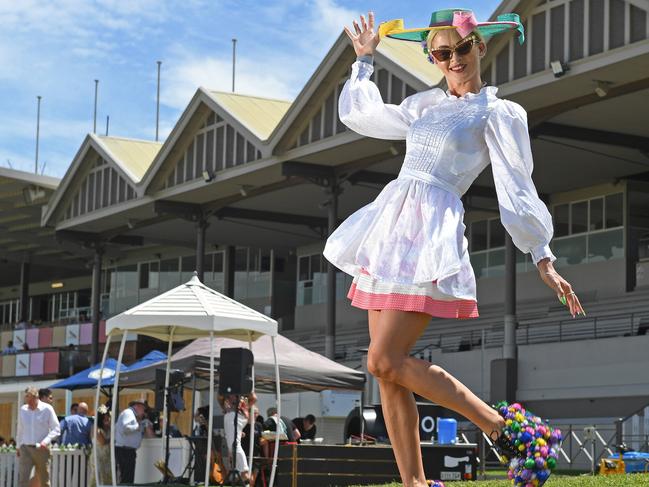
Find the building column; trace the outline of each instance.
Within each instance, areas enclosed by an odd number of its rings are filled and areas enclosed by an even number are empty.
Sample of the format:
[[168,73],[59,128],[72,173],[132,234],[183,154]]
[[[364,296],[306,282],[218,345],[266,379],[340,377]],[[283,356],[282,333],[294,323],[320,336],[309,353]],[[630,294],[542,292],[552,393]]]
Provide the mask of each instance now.
[[20,296],[20,305],[18,318],[20,322],[27,322],[29,319],[29,292],[30,270],[30,263],[26,258],[21,264]]
[[91,364],[98,364],[100,360],[99,351],[99,334],[101,314],[100,305],[101,283],[102,259],[104,250],[102,246],[96,244],[94,255],[92,277],[91,302],[92,324]]
[[206,219],[200,219],[197,223],[196,257],[196,271],[198,279],[203,283],[204,275],[204,268],[205,246],[205,240],[206,230],[209,225]]
[[[327,262],[327,314],[325,338],[325,356],[331,360],[335,359],[336,312],[336,268],[331,262]],[[333,233],[337,225],[338,207],[338,196],[341,192],[336,178],[329,179],[332,183],[326,192],[331,196],[328,202],[328,237]]]
[[492,360],[491,365],[490,395],[492,404],[495,404],[503,400],[511,403],[515,400],[517,389],[517,371],[516,316],[516,249],[510,236],[506,232],[505,259],[505,304],[504,329],[503,358]]
[[225,254],[225,295],[233,299],[234,299],[235,289],[235,268],[236,246],[227,246]]

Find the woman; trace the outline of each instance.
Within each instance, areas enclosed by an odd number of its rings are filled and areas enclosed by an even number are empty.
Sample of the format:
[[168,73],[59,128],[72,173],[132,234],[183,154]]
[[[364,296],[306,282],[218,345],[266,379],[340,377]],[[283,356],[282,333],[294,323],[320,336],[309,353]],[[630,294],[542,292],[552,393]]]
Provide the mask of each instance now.
[[95,447],[97,450],[97,465],[95,465],[94,456],[92,452],[89,457],[91,467],[89,474],[89,485],[93,486],[97,485],[96,482],[95,469],[98,469],[99,483],[102,485],[112,484],[110,448],[110,435],[111,425],[110,412],[107,406],[101,404],[97,410],[96,420],[97,422],[97,435],[95,439]]
[[[230,460],[231,469],[235,469],[239,472],[244,483],[249,483],[250,479],[250,474],[246,454],[243,449],[241,444],[241,440],[243,429],[249,421],[249,415],[250,407],[256,403],[257,398],[254,392],[247,395],[239,395],[233,394],[219,395],[218,400],[224,412],[224,426],[225,438],[230,455],[231,461]],[[235,412],[236,414],[236,439],[235,436]]]
[[[358,56],[339,100],[339,117],[348,127],[364,136],[387,139],[406,139],[407,152],[398,178],[390,182],[373,202],[351,215],[329,238],[323,254],[332,264],[355,277],[348,294],[353,306],[368,310],[369,334],[368,370],[378,379],[386,424],[404,486],[426,486],[419,446],[418,415],[413,392],[465,416],[491,437],[502,453],[511,458],[510,475],[516,485],[543,485],[556,459],[560,433],[544,425],[517,404],[490,407],[444,369],[410,356],[411,349],[432,317],[473,318],[478,316],[475,278],[469,259],[461,198],[478,174],[491,162],[503,225],[521,251],[531,254],[542,279],[568,307],[573,317],[584,311],[570,284],[552,268],[555,258],[548,245],[553,235],[552,220],[544,204],[540,201],[531,178],[532,162],[525,110],[519,105],[496,97],[497,88],[483,85],[480,75],[480,60],[486,53],[485,38],[511,30],[519,31],[519,41],[523,42],[523,29],[516,14],[500,15],[497,22],[478,23],[470,10],[448,9],[433,13],[429,27],[404,30],[402,20],[383,23],[378,34],[374,30],[374,15],[353,22],[354,31],[344,28]],[[445,76],[447,91],[436,88],[410,96],[399,105],[383,104],[379,90],[371,81],[373,55],[382,35],[422,43],[426,54]]]

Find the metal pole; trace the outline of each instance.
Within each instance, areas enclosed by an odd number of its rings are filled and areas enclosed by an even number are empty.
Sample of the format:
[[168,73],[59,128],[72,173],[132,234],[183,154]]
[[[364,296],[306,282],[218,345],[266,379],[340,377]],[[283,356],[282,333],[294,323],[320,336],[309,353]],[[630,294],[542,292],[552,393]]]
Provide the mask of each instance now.
[[160,83],[161,61],[157,61],[157,91],[156,114],[156,130],[155,141],[159,141],[159,117],[160,95]]
[[207,446],[206,461],[205,482],[205,486],[209,485],[211,466],[212,465],[211,460],[213,428],[214,404],[214,332],[210,330],[210,360],[209,383],[209,404],[208,423]]
[[196,256],[196,271],[198,279],[203,283],[204,275],[204,268],[205,246],[205,234],[208,223],[205,219],[200,219],[197,224]]
[[233,37],[232,42],[233,46],[232,57],[232,92],[235,92],[235,76],[236,56],[236,45],[237,39]]
[[42,96],[38,95],[37,98],[37,119],[36,138],[35,161],[35,174],[38,174],[38,170],[39,148],[40,126],[40,109]]
[[505,261],[505,305],[504,328],[504,337],[503,358],[510,359],[515,359],[517,356],[516,333],[516,249],[510,235],[506,232]]
[[27,322],[29,318],[29,291],[30,269],[30,262],[26,261],[21,262],[20,299],[20,309],[19,318],[20,322]]
[[273,353],[275,369],[276,393],[276,403],[278,423],[275,439],[275,447],[273,457],[269,487],[273,487],[276,473],[279,445],[279,421],[281,421],[281,397],[280,376],[275,343],[275,336],[271,336],[271,341]]
[[[248,463],[249,471],[251,474],[253,470],[254,450],[254,444],[255,424],[254,409],[258,405],[254,405],[249,408],[249,442]],[[253,363],[251,368],[252,382],[252,392],[255,393],[255,380],[254,357],[253,353]],[[252,336],[251,332],[248,332],[248,337],[249,349],[252,353],[253,346],[252,345]]]
[[95,133],[96,135],[97,119],[97,111],[98,91],[98,85],[99,81],[100,80],[96,79],[94,80],[95,84],[95,88],[94,105],[93,126],[93,133]]
[[[325,343],[325,356],[331,360],[335,359],[336,310],[336,268],[332,263],[328,262],[327,273],[327,317]],[[329,201],[328,212],[328,236],[332,234],[336,227],[338,200],[338,186],[334,178],[331,184],[329,191],[331,196]]]
[[116,487],[117,483],[115,449],[115,421],[117,420],[118,402],[119,402],[118,395],[119,382],[120,372],[123,356],[126,340],[128,334],[127,331],[123,330],[122,340],[121,340],[114,379],[111,416],[110,455],[111,453],[111,466],[112,486]]
[[[169,458],[167,452],[169,437],[169,411],[170,393],[169,386],[172,350],[175,330],[175,327],[172,327],[170,333],[168,345],[166,366],[165,373],[165,381],[163,397],[164,397],[162,418],[163,417],[165,422],[164,431],[161,431],[163,441],[162,442],[162,454],[165,461],[165,465],[168,467]],[[166,473],[164,476],[164,483],[168,483],[169,478]]]
[[[111,334],[107,338],[105,345],[97,382],[97,386],[95,394],[95,414],[96,418],[99,406],[99,399],[100,395],[101,381],[103,374],[104,368],[108,353],[109,347],[111,340]],[[92,448],[92,452],[95,465],[99,465],[98,460],[98,448]],[[93,429],[94,433],[94,437],[97,438],[98,426],[99,428],[98,421],[94,421]],[[100,485],[99,478],[99,470],[97,467],[95,470],[95,477],[96,485]],[[111,419],[111,423],[113,422]]]
[[100,306],[101,273],[103,249],[99,246],[95,248],[94,260],[92,274],[91,304],[92,320],[91,360],[93,365],[99,361],[99,339],[100,317],[101,311]]
[[107,115],[106,118],[106,125],[105,136],[108,136],[109,134],[109,115]]

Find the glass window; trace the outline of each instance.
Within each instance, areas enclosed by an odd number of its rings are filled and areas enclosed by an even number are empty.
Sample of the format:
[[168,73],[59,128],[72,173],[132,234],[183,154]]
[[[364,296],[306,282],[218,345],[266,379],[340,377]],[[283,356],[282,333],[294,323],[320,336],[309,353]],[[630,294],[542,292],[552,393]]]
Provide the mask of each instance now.
[[590,200],[590,212],[589,223],[590,221],[589,230],[591,231],[604,229],[603,228],[604,219],[603,214],[604,202],[603,198],[598,198]]
[[505,272],[505,250],[503,249],[488,251],[488,276],[491,277],[503,276]]
[[224,253],[222,252],[218,252],[213,254],[213,272],[218,273],[223,273],[224,271]]
[[487,259],[487,254],[485,251],[484,253],[474,254],[470,254],[470,258],[475,275],[476,279],[483,277],[486,277]]
[[235,271],[248,271],[248,248],[237,248],[235,251]]
[[623,238],[623,229],[602,232],[589,235],[589,255],[588,262],[594,262],[602,261],[624,257]]
[[271,251],[269,250],[262,250],[261,253],[261,272],[270,272],[271,268]]
[[158,262],[150,262],[146,263],[140,263],[140,273],[139,277],[140,289],[157,289],[159,286],[159,273],[160,267]]
[[246,142],[246,162],[250,162],[254,160],[255,160],[255,147],[250,142]]
[[166,290],[174,288],[180,284],[179,263],[178,258],[171,258],[171,259],[160,260],[159,267],[160,271],[159,276],[159,285],[161,290]]
[[103,176],[102,199],[102,206],[105,207],[109,206],[110,177],[111,169],[107,167],[103,171]]
[[149,288],[149,263],[141,263],[140,265],[139,284],[139,288],[141,289],[145,289]]
[[588,201],[581,201],[583,202],[573,203],[572,206],[572,216],[571,233],[576,234],[586,232],[588,228],[587,224],[588,220]]
[[487,248],[487,220],[475,222],[471,222],[471,251],[474,252],[488,249]]
[[184,156],[177,162],[176,167],[176,184],[179,184],[183,182],[185,162],[184,161]]
[[606,228],[611,228],[621,226],[623,225],[623,193],[617,193],[612,195],[607,195],[605,198],[605,208]]
[[569,204],[563,204],[554,206],[554,223],[555,231],[554,236],[559,237],[569,235]]
[[490,219],[489,222],[489,248],[494,248],[501,247],[505,245],[505,230],[500,220],[498,219]]
[[310,256],[301,256],[299,259],[299,281],[305,281],[309,280],[310,273],[309,270]]
[[252,272],[259,272],[260,270],[260,251],[257,249],[250,249],[249,256],[249,265],[248,270]]
[[321,139],[322,137],[321,131],[322,127],[322,120],[321,122],[322,114],[322,109],[320,109],[315,115],[311,123],[311,142],[316,141]]
[[321,258],[320,254],[313,254],[315,255],[311,255],[310,262],[311,267],[310,268],[310,274],[309,279],[313,279],[315,274],[320,273],[322,272],[321,265]]
[[559,267],[569,265],[575,265],[587,262],[586,261],[587,235],[582,235],[569,238],[557,239],[553,241],[553,253],[557,256],[557,260],[555,263],[555,267]]

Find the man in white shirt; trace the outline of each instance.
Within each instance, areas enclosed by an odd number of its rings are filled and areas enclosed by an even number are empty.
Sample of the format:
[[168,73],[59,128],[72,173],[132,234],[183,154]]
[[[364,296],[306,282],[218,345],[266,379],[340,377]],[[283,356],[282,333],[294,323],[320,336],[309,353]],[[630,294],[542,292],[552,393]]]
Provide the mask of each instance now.
[[18,487],[28,487],[32,467],[34,467],[43,487],[50,487],[49,471],[51,454],[50,449],[51,442],[60,435],[60,429],[58,419],[52,406],[39,400],[38,390],[34,387],[28,387],[25,391],[25,403],[19,411],[16,442],[17,454],[19,462]]
[[144,402],[140,401],[132,401],[129,405],[119,416],[115,428],[115,453],[118,470],[118,483],[132,484],[134,480],[136,456],[136,451],[140,447],[143,436],[153,436],[152,424],[145,418],[146,406]]

